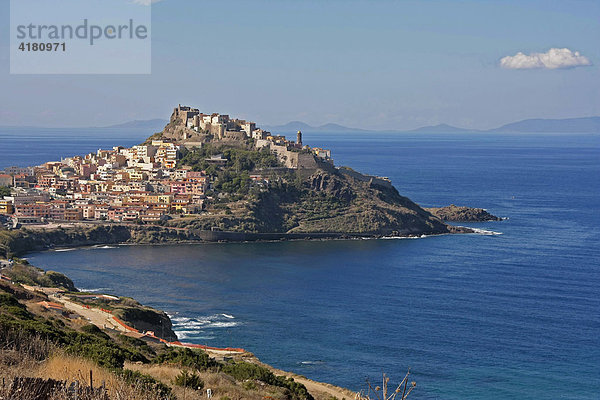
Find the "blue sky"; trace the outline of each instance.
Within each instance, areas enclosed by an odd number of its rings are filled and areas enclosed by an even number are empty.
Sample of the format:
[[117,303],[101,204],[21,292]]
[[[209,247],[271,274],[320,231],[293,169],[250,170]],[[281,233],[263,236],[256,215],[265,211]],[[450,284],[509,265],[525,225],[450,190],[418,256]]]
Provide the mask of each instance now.
[[[152,75],[9,75],[9,1],[1,0],[0,13],[5,19],[0,30],[0,125],[75,126],[107,125],[135,119],[167,118],[177,103],[195,105],[205,112],[220,112],[254,120],[260,124],[279,124],[298,119],[314,125],[332,122],[361,128],[406,129],[441,123],[473,128],[489,128],[526,118],[561,118],[600,115],[600,1],[358,1],[346,0],[296,1],[162,0],[152,5]],[[586,58],[592,65],[569,68],[506,69],[500,66],[501,57],[546,52],[552,48],[566,48]]]

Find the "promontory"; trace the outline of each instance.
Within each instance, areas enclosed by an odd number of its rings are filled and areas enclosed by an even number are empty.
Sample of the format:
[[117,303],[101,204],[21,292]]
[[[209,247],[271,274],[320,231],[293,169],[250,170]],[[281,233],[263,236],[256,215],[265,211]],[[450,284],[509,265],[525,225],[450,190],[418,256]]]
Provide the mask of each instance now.
[[32,167],[11,167],[5,169],[0,210],[3,225],[13,229],[0,231],[0,257],[37,249],[107,243],[145,243],[377,237],[388,236],[415,236],[471,232],[468,228],[455,227],[444,222],[443,216],[424,209],[398,192],[388,178],[362,174],[350,168],[335,165],[333,151],[305,144],[300,130],[293,140],[261,129],[253,122],[179,105],[175,107],[165,128],[149,137],[145,142],[130,148],[119,146],[84,155],[74,156]]

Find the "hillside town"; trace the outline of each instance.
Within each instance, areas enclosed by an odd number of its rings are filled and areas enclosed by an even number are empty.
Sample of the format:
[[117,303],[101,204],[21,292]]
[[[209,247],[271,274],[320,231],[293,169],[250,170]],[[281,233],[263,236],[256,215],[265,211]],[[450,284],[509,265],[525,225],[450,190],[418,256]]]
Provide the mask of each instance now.
[[[320,163],[334,164],[329,151],[303,145],[300,130],[295,142],[255,127],[255,123],[231,118],[227,115],[202,113],[189,107],[178,106],[171,117],[171,125],[179,129],[178,134],[164,135],[129,148],[118,146],[109,150],[101,149],[83,156],[74,156],[32,167],[8,167],[0,175],[0,187],[4,187],[4,193],[0,192],[0,214],[7,225],[36,224],[54,221],[94,221],[155,223],[181,215],[201,214],[205,208],[208,192],[212,190],[217,177],[204,171],[195,171],[189,166],[177,164],[183,153],[205,146],[208,140],[213,143],[237,141],[258,149],[268,148],[284,167],[290,169],[315,168]],[[268,179],[257,171],[249,176],[253,183],[264,187],[269,185]],[[225,165],[228,161],[221,153],[207,158],[206,162],[217,165]]]

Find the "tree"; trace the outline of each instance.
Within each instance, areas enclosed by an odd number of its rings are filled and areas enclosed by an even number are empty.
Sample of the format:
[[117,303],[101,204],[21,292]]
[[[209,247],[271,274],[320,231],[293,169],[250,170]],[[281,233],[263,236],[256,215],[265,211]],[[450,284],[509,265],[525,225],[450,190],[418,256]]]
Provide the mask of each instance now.
[[178,376],[175,377],[174,382],[176,385],[197,390],[202,390],[204,387],[204,383],[201,379],[199,375],[198,376],[195,372],[189,373],[183,369]]
[[0,187],[0,198],[2,198],[5,196],[10,196],[11,192],[11,190],[9,187],[1,186]]

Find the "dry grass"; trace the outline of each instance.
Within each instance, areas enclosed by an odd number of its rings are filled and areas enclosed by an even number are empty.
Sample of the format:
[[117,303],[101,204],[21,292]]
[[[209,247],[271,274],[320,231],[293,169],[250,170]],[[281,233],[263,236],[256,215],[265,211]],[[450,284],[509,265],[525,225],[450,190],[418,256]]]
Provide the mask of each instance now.
[[[116,400],[154,400],[159,398],[156,394],[146,391],[142,388],[127,383],[121,378],[110,371],[100,367],[91,361],[84,359],[59,353],[56,353],[43,364],[37,371],[37,376],[70,382],[79,381],[81,385],[89,385],[90,373],[92,370],[93,382],[94,387],[98,387],[104,385],[110,398]],[[58,394],[56,400],[61,399],[60,394]]]
[[[37,377],[45,379],[52,379],[69,383],[77,381],[81,387],[89,386],[90,370],[92,371],[94,387],[98,388],[104,383],[110,400],[158,400],[157,396],[153,393],[145,391],[137,386],[132,386],[116,375],[105,369],[99,367],[91,361],[77,357],[66,355],[59,351],[55,352],[47,361],[40,362],[30,357],[22,357],[21,353],[6,351],[2,351],[0,358],[0,399],[8,399],[11,383],[15,377]],[[50,400],[61,400],[68,398],[65,392],[61,391],[54,394]],[[105,400],[103,396],[96,395],[94,396],[80,396],[79,400]]]
[[93,381],[95,387],[100,386],[104,381],[108,391],[122,386],[121,380],[109,371],[99,367],[91,361],[59,353],[56,353],[41,365],[36,372],[36,376],[43,378],[47,378],[69,382],[78,381],[83,385],[89,385],[89,380],[90,371],[92,371]]
[[193,400],[206,398],[206,389],[210,388],[214,399],[228,398],[232,400],[262,400],[266,398],[279,399],[286,399],[283,389],[265,385],[259,382],[237,382],[231,377],[225,374],[218,372],[196,372],[205,383],[204,390],[200,391],[186,389],[172,385],[175,377],[181,372],[181,368],[176,366],[163,364],[157,365],[126,363],[125,368],[140,372],[149,375],[158,380],[166,384],[173,386],[173,393],[180,399]]
[[15,377],[34,377],[34,371],[39,367],[39,361],[26,357],[24,357],[19,353],[13,350],[2,350],[0,353],[0,399],[4,399],[8,398],[10,387]]
[[15,377],[35,377],[35,371],[39,368],[41,361],[54,349],[51,343],[37,335],[32,336],[26,334],[20,330],[7,329],[0,332],[0,398],[7,398],[10,387]]

